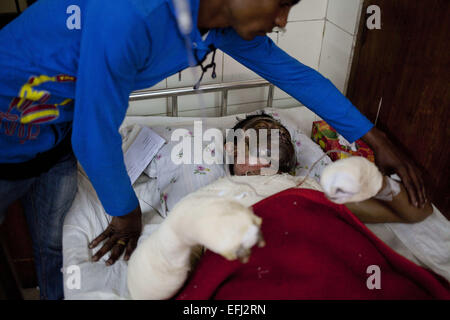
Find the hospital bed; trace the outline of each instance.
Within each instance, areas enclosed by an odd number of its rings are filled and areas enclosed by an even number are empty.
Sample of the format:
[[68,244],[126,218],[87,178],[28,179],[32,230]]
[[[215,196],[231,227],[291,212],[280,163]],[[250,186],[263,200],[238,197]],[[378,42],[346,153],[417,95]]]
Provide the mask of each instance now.
[[[90,259],[101,246],[93,250],[88,249],[88,244],[107,227],[111,219],[104,211],[88,178],[80,166],[78,176],[78,192],[71,209],[66,217],[63,229],[63,258],[64,290],[66,299],[130,299],[126,281],[127,263],[121,259],[108,268],[105,264],[108,254],[95,264]],[[222,101],[219,112],[220,117],[206,118],[196,118],[178,117],[178,97],[198,93],[190,87],[152,91],[146,90],[134,92],[130,97],[130,101],[134,101],[169,97],[171,102],[166,116],[128,116],[120,129],[125,142],[134,125],[147,126],[167,139],[164,135],[176,128],[188,128],[196,120],[203,120],[206,127],[224,129],[233,127],[237,120],[245,118],[245,114],[227,115],[228,92],[232,90],[254,88],[269,86],[268,103],[255,113],[264,111],[282,122],[289,130],[296,146],[296,152],[299,164],[295,175],[303,176],[309,173],[310,179],[317,179],[325,166],[332,162],[326,155],[310,173],[310,166],[325,153],[310,139],[312,122],[305,117],[303,106],[289,109],[272,109],[274,87],[264,80],[249,81],[209,85],[204,86],[200,89],[203,93],[222,92]],[[398,253],[415,263],[429,269],[450,281],[450,223],[435,207],[433,214],[422,222],[413,225],[393,224],[366,225],[372,232]],[[158,169],[153,168],[139,178],[134,185],[135,190],[141,206],[143,217],[143,231],[139,243],[146,239],[164,219],[165,214],[163,197],[158,182],[158,171],[152,176],[151,172]],[[154,159],[148,168],[153,165]]]

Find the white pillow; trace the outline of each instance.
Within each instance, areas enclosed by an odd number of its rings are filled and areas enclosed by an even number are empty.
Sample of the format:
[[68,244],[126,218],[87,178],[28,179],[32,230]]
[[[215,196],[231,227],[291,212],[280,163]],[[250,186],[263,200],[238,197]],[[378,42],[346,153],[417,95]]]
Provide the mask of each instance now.
[[[154,159],[145,171],[147,175],[153,178],[157,178],[158,191],[160,194],[161,213],[164,217],[169,212],[178,201],[188,194],[197,190],[221,177],[225,176],[224,164],[205,165],[187,164],[176,165],[171,159],[172,150],[179,142],[171,142],[171,136],[176,129],[183,128],[187,130],[187,133],[193,137],[194,132],[193,125],[189,126],[183,126],[151,126],[152,129],[168,142],[163,146]],[[296,176],[306,176],[309,172],[309,177],[319,180],[321,173],[326,166],[332,162],[328,156],[324,156],[322,149],[300,130],[296,128],[289,119],[284,119],[275,111],[266,112],[284,125],[290,133],[295,149],[297,159],[297,163],[295,173]],[[320,157],[323,157],[310,172],[311,167]],[[208,146],[211,142],[202,142],[203,149]],[[238,117],[231,127],[239,121],[246,117]],[[262,111],[256,111],[248,114],[260,114]],[[221,130],[224,136],[226,128],[217,128]],[[208,128],[202,128],[204,132]]]
[[[326,166],[332,163],[332,160],[323,151],[317,144],[299,130],[294,130],[294,132],[291,136],[295,149],[297,161],[295,173],[296,176],[304,176],[308,175],[309,177],[314,179],[319,182],[320,178],[322,172]],[[317,160],[318,162],[311,171],[311,167],[316,163]],[[322,159],[318,161],[321,157]]]
[[[171,135],[175,129],[180,129],[180,127],[152,127],[152,129],[168,141],[161,149],[147,169],[148,174],[156,177],[158,188],[160,194],[161,214],[165,217],[183,197],[207,185],[225,175],[224,165],[220,163],[216,164],[193,164],[194,160],[192,154],[190,164],[175,164],[172,160],[172,149],[182,142],[180,141],[171,141]],[[203,141],[202,148],[214,157],[215,149],[211,146],[211,142]],[[184,127],[187,131],[187,135],[191,136],[191,149],[193,154],[194,146],[194,132],[193,127]]]

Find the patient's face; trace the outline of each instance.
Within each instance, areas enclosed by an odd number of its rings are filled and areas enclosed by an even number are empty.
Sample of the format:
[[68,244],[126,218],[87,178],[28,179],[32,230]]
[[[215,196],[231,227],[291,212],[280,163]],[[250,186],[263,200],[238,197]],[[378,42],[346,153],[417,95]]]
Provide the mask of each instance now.
[[270,167],[270,164],[260,164],[262,163],[255,164],[251,164],[250,165],[248,156],[246,156],[246,160],[244,164],[234,164],[234,174],[238,176],[243,176],[248,175],[246,176],[255,175],[260,175],[261,173],[261,168],[268,167],[266,168]]
[[[264,118],[256,118],[249,121],[242,129],[245,131],[251,129],[255,129],[259,136],[259,130],[264,129],[268,130],[268,132],[273,129],[279,130],[280,145],[279,146],[279,173],[287,171],[280,170],[286,166],[290,167],[292,165],[282,162],[291,162],[292,156],[295,156],[295,152],[292,143],[290,135],[286,128],[282,126],[276,121],[266,117]],[[234,174],[240,176],[261,175],[261,168],[270,168],[271,164],[266,162],[262,163],[258,158],[255,164],[255,161],[250,161],[250,154],[248,146],[248,141],[246,141],[245,163],[238,163],[237,158],[237,145],[234,149],[234,159],[235,159],[233,167]],[[271,151],[270,145],[271,143],[270,135],[267,140],[268,146],[267,154],[270,161]]]

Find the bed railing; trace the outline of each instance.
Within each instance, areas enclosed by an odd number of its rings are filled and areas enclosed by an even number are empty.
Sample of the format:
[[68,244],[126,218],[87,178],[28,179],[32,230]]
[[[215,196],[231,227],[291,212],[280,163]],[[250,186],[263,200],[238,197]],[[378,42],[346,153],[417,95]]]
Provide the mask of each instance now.
[[248,81],[241,81],[215,84],[203,85],[198,89],[194,89],[192,86],[169,89],[152,90],[146,89],[133,92],[130,96],[130,101],[136,101],[160,98],[171,98],[171,109],[167,109],[167,115],[169,116],[178,117],[178,98],[179,96],[196,94],[201,93],[222,92],[222,96],[220,108],[220,116],[226,116],[228,111],[228,92],[231,90],[235,90],[252,88],[269,86],[269,89],[267,101],[267,107],[272,107],[274,95],[274,86],[265,80],[252,80]]

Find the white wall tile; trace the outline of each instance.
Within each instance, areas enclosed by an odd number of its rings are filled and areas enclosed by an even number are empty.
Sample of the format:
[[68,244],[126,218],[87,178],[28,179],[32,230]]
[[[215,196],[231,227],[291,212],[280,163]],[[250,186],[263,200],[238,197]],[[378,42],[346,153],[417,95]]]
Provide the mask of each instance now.
[[319,70],[325,77],[329,78],[340,91],[344,93],[345,91],[346,81],[349,73],[350,65],[350,61],[353,45],[353,36],[338,28],[331,23],[327,22],[326,25],[322,51]]
[[[228,55],[224,53],[224,61],[223,82],[245,81],[248,80],[261,79],[261,77],[257,74],[241,64]],[[263,88],[256,88],[250,89],[236,90],[230,91],[228,97],[229,105],[246,103],[257,102],[263,101],[267,99],[268,95],[268,87]],[[277,33],[271,33],[267,35],[277,44],[278,37]]]
[[[153,99],[137,101],[129,101],[129,107],[127,111],[127,115],[131,115],[135,116],[140,115],[145,115],[161,113],[166,113],[167,107],[167,101],[166,97],[161,99]],[[167,88],[166,80],[164,80],[149,89],[153,90],[163,89]]]
[[133,116],[146,115],[155,114],[166,113],[167,107],[167,98],[161,99],[154,99],[148,100],[134,101],[129,103],[129,107],[126,115]]
[[235,90],[229,91],[228,96],[228,104],[230,105],[246,103],[255,102],[260,102],[267,101],[268,97],[268,87],[266,86],[264,87],[245,89]]
[[[221,102],[221,92],[215,92],[213,93],[209,93],[198,95],[200,94],[182,96],[178,97],[178,108],[179,112],[189,111],[194,110],[204,110],[208,108],[218,107]],[[171,103],[169,100],[169,106]]]
[[279,34],[278,46],[284,50],[290,55],[299,60],[304,64],[316,69],[318,68],[324,25],[324,21],[303,21],[299,22],[289,22],[287,26],[287,32]]
[[179,112],[179,117],[218,117],[220,112],[219,113],[219,108],[215,107],[217,108],[209,108],[205,109],[200,112],[199,110],[195,110],[183,111]]
[[[220,93],[212,93],[210,94],[203,94],[202,99],[195,95],[182,96],[178,98],[178,106],[179,114],[186,111],[216,107],[220,104],[221,98]],[[178,73],[173,75],[167,79],[167,88],[173,88],[194,86],[201,77],[202,72],[200,67],[195,67],[195,73],[193,73],[191,68],[187,68],[181,72],[181,80]],[[217,50],[215,59],[216,67],[216,79],[212,78],[213,69],[211,68],[205,73],[201,82],[202,85],[209,84],[219,83],[222,81],[223,65],[223,52]],[[203,63],[204,67],[212,61],[212,53],[211,52]],[[171,109],[171,98],[167,101]]]
[[[181,81],[178,73],[171,76],[167,79],[167,88],[173,88],[191,86],[195,85],[200,78],[202,71],[199,66],[194,69],[195,74],[191,68],[187,68],[181,72]],[[223,53],[219,50],[217,50],[215,59],[216,67],[216,74],[217,76],[214,80],[211,75],[212,75],[213,68],[209,68],[207,72],[204,75],[201,84],[208,84],[219,83],[222,81],[223,65]],[[203,64],[205,66],[211,63],[212,59],[212,53],[210,53],[206,59]]]
[[327,19],[346,31],[353,35],[356,33],[357,29],[356,25],[360,15],[360,7],[362,0],[329,0],[327,15]]
[[[304,64],[312,68],[317,70],[319,66],[320,55],[322,44],[322,39],[324,27],[324,23],[323,19],[318,21],[289,22],[287,26],[287,33],[279,33],[278,45],[290,55],[297,59]],[[284,92],[276,88],[275,93],[275,99],[289,98],[290,96]]]
[[[257,79],[261,78],[261,77],[249,69],[238,62],[228,55],[224,53],[224,63],[223,78],[223,82],[243,81],[248,80]],[[267,35],[270,37],[276,44],[278,41],[278,34],[274,32]]]
[[224,65],[223,78],[223,82],[227,82],[242,81],[255,79],[259,79],[261,77],[228,55],[224,53]]
[[303,0],[293,7],[289,15],[288,21],[311,20],[324,19],[326,14],[328,0]]

